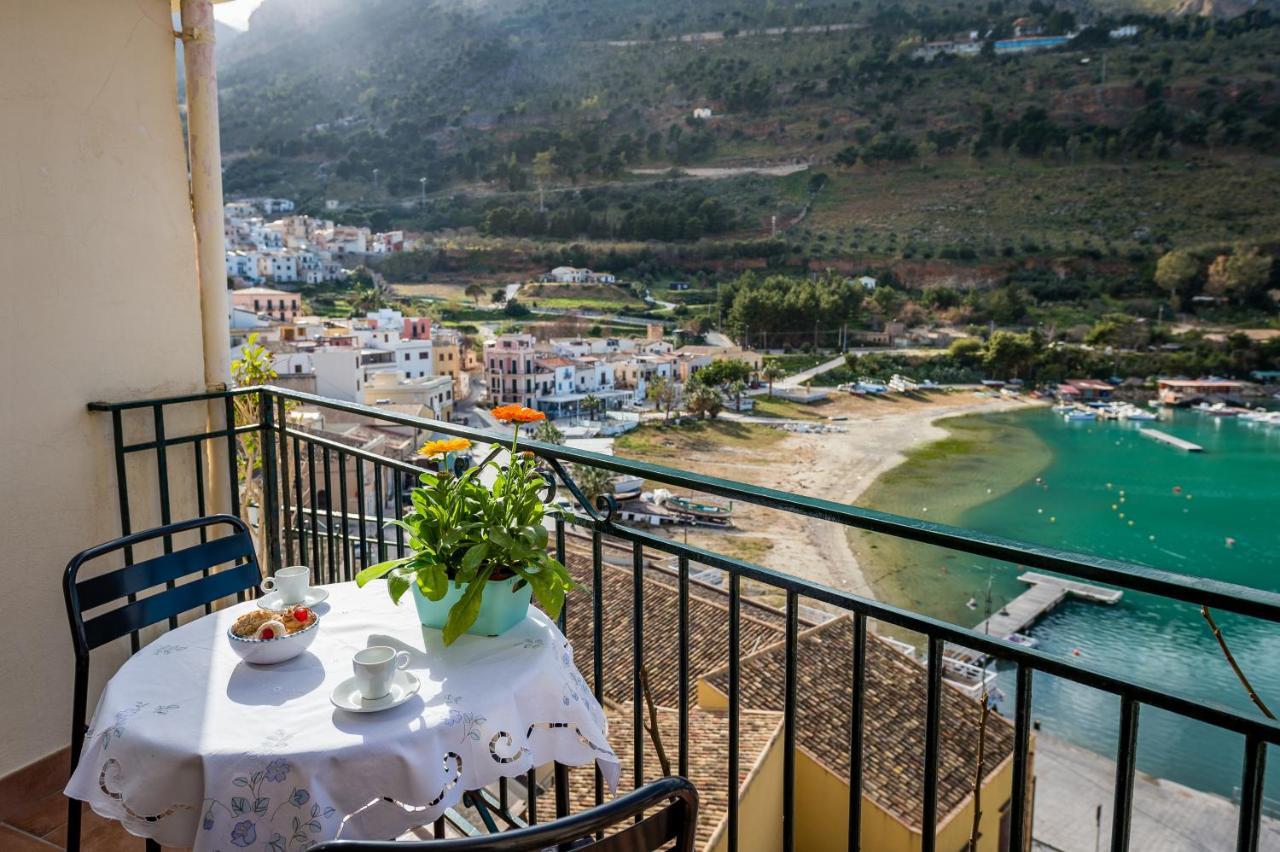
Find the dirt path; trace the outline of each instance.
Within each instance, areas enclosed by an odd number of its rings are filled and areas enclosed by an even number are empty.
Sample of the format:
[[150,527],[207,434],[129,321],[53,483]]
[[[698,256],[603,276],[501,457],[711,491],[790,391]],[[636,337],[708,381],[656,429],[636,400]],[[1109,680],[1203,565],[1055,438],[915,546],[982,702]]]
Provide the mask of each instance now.
[[[714,451],[681,457],[680,465],[701,472],[853,505],[879,475],[903,461],[905,452],[919,444],[944,438],[947,430],[934,424],[936,420],[963,413],[1003,411],[1035,404],[1019,400],[984,398],[962,391],[925,400],[839,398],[821,408],[827,416],[848,416],[837,424],[848,430],[841,434],[793,434],[755,453]],[[844,526],[764,507],[741,505],[735,507],[736,532],[689,532],[689,543],[737,556],[858,595],[875,597],[849,546]]]

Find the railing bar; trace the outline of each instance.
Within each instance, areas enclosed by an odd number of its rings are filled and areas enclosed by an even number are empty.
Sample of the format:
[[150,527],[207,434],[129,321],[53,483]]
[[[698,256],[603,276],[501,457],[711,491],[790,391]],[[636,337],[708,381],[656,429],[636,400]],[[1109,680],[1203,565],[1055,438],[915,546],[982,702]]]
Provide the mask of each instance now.
[[239,444],[236,430],[234,397],[230,393],[224,397],[225,436],[227,443],[229,489],[231,497],[232,514],[238,517],[241,513],[239,471]]
[[921,852],[935,852],[938,823],[937,798],[941,717],[942,671],[944,643],[940,638],[930,637],[928,646],[925,740],[924,745],[924,774],[922,794]]
[[[633,599],[632,671],[633,687],[632,693],[633,761],[633,776],[635,790],[644,785],[643,759],[645,738],[642,712],[644,704],[644,692],[642,688],[642,672],[644,664],[643,626],[644,620],[644,603],[643,546],[635,542],[632,547]],[[637,814],[637,822],[641,815]]]
[[349,515],[347,464],[346,453],[338,452],[339,474],[340,508],[342,520],[342,546],[341,579],[348,582],[354,578],[351,566],[350,526]]
[[[123,450],[123,432],[122,417],[119,410],[111,410],[114,442],[118,500],[122,535],[127,536],[132,533],[127,478],[127,466]],[[140,647],[139,633],[135,630],[130,632],[131,652],[136,654]],[[134,563],[132,545],[123,548],[123,559],[126,567]],[[136,602],[136,595],[130,592],[127,599],[130,604]]]
[[[597,528],[592,531],[593,659],[593,687],[596,700],[603,706],[604,702],[603,609],[603,548],[601,531]],[[595,800],[597,805],[603,804],[603,777],[597,763],[595,771]]]
[[782,848],[784,852],[793,852],[795,845],[795,773],[796,769],[795,756],[797,691],[798,625],[798,597],[795,592],[787,592],[786,603],[784,694],[784,742]]
[[396,460],[381,454],[357,448],[344,443],[309,433],[304,430],[288,429],[289,435],[320,446],[327,446],[334,450],[340,450],[355,458],[362,458],[368,461],[380,464],[392,469],[400,470],[415,477],[430,470],[429,468]]
[[[205,480],[202,451],[203,447],[202,442],[198,441],[193,443],[193,463],[195,475],[195,485],[197,517],[204,517],[206,513]],[[206,543],[208,539],[207,527],[201,526],[198,533],[201,543]],[[212,602],[206,602],[203,607],[206,614],[210,614],[212,610]],[[206,567],[201,570],[202,577],[209,577],[210,569]]]
[[355,470],[357,501],[357,512],[359,519],[360,564],[361,569],[369,567],[368,551],[369,545],[367,533],[367,522],[365,502],[365,491],[364,460],[356,455],[355,462]]
[[[154,432],[157,443],[156,454],[157,473],[160,507],[161,525],[168,525],[172,522],[166,447],[165,442],[165,420],[163,406],[157,405],[153,407]],[[163,553],[173,553],[173,537],[167,534],[163,539]],[[176,629],[179,623],[175,614],[167,618],[169,629]],[[177,586],[172,579],[165,582],[166,589],[173,589]]]
[[1266,743],[1254,737],[1246,737],[1237,840],[1237,852],[1257,852],[1260,840],[1260,825],[1265,777]]
[[1032,689],[1033,671],[1029,666],[1018,664],[1016,672],[1013,767],[1010,819],[1011,831],[1009,849],[1020,850],[1024,847],[1024,838],[1027,830],[1026,821],[1029,778],[1030,724],[1032,709]]
[[[562,516],[557,515],[554,521],[556,559],[564,566],[566,559],[565,522]],[[568,630],[568,613],[570,601],[566,595],[558,620],[558,625],[561,633],[567,636]]]
[[[220,398],[229,398],[240,395],[246,395],[261,391],[261,387],[248,387],[244,388],[230,388],[222,390],[144,400],[136,400],[114,403],[95,401],[88,403],[87,407],[92,411],[109,412],[117,412],[132,409],[149,407],[155,405],[167,405],[190,402],[203,401]],[[271,393],[280,392],[280,388],[270,387]]]
[[1140,704],[1131,698],[1123,697],[1121,703],[1119,739],[1117,753],[1112,819],[1111,852],[1124,852],[1128,849],[1132,814],[1134,777],[1136,768],[1136,745]]
[[281,558],[277,519],[278,506],[277,479],[275,449],[272,432],[275,427],[274,420],[274,412],[270,395],[265,392],[260,398],[259,403],[262,428],[259,444],[261,453],[263,493],[260,502],[259,523],[267,540],[269,572],[273,573],[281,567]]
[[740,577],[734,573],[729,578],[728,646],[729,662],[728,753],[727,830],[728,852],[737,852],[739,827],[739,779],[740,695]]
[[[395,503],[394,518],[398,520],[403,520],[405,500],[403,486],[403,474],[398,470],[393,470]],[[395,529],[396,535],[397,558],[403,557],[405,553],[404,529],[397,525]]]
[[850,731],[849,815],[848,848],[851,852],[858,852],[861,847],[861,840],[864,757],[864,713],[865,709],[867,618],[864,613],[853,613],[852,677]]
[[[162,442],[154,440],[125,445],[121,448],[125,455],[154,450],[162,445],[166,447],[174,447],[200,440],[222,437],[228,433],[226,429],[212,430],[173,437],[166,437]],[[261,431],[261,423],[256,422],[236,426],[231,435],[239,435]]]
[[528,772],[526,778],[526,804],[527,808],[526,815],[526,820],[528,825],[536,825],[538,821],[537,814],[537,803],[538,795],[537,791],[536,768],[531,768]]
[[689,633],[689,559],[682,554],[678,559],[679,592],[678,603],[679,679],[680,689],[678,697],[679,728],[678,733],[678,755],[679,774],[687,779],[689,771],[689,692],[690,688]]
[[306,562],[307,546],[303,494],[301,454],[301,439],[295,435],[293,442],[293,477],[295,502],[296,526],[298,542],[298,563]]
[[504,776],[499,778],[499,809],[505,813],[509,810],[509,803],[508,778]]
[[308,484],[307,504],[309,508],[310,524],[310,534],[312,553],[312,568],[313,583],[318,584],[322,583],[321,537],[317,514],[317,506],[316,443],[308,440],[307,447]]
[[[650,480],[774,508],[970,554],[995,558],[1032,568],[1054,571],[1234,612],[1280,620],[1280,593],[1263,591],[1089,555],[1022,543],[1009,539],[864,509],[819,498],[804,497],[778,490],[611,456],[570,447],[529,440],[522,446],[538,455],[639,476]],[[507,438],[497,433],[451,423],[385,412],[373,407],[335,400],[291,390],[269,387],[268,391],[292,399],[350,413],[367,415],[391,422],[466,438],[483,443],[503,443]]]
[[[287,424],[287,411],[286,400],[278,398],[277,418],[279,426],[279,453],[278,460],[280,468],[280,477],[281,531],[288,530],[290,516],[289,499],[289,479],[290,469],[286,428]],[[283,535],[285,546],[285,558],[289,565],[297,564],[294,560],[294,548],[291,536]]]
[[386,560],[384,517],[384,484],[382,466],[375,461],[373,468],[375,491],[375,501],[377,553],[379,562]]
[[333,498],[331,466],[332,454],[328,447],[323,447],[322,452],[322,457],[324,468],[323,478],[325,494],[326,530],[325,538],[327,554],[328,582],[332,583],[336,582],[336,564],[334,550],[335,538],[336,534],[334,529],[332,508]]

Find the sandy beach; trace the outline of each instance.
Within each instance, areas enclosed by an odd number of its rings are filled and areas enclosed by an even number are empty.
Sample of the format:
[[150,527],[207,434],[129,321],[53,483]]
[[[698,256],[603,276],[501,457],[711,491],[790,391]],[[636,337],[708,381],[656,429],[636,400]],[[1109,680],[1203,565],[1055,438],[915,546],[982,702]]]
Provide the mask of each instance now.
[[[978,396],[966,390],[919,399],[838,397],[811,410],[815,416],[849,418],[829,423],[847,430],[840,434],[783,433],[779,440],[748,446],[727,446],[680,452],[678,465],[698,472],[852,504],[880,475],[904,461],[904,453],[921,444],[940,439],[948,434],[935,421],[960,414],[1003,411],[1039,404],[1031,401]],[[726,553],[863,596],[875,596],[858,563],[843,526],[759,506],[735,505],[735,532],[693,531],[688,532],[689,543]]]

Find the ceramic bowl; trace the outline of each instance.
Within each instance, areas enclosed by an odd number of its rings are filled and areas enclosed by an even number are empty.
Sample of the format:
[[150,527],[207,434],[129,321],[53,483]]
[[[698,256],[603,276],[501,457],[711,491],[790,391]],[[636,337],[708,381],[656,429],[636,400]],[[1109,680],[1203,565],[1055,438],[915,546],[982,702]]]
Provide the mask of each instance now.
[[314,640],[318,632],[320,617],[315,615],[310,624],[302,630],[272,639],[258,639],[235,636],[228,627],[227,635],[233,650],[243,661],[253,664],[266,665],[278,663],[297,657],[305,651]]

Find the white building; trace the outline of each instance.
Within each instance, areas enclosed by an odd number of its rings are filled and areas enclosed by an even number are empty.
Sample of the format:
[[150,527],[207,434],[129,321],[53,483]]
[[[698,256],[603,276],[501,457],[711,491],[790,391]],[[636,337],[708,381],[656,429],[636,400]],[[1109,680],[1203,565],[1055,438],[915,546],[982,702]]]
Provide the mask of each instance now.
[[553,269],[542,277],[544,281],[556,283],[586,283],[609,284],[616,283],[616,277],[610,273],[596,273],[589,269],[561,266]]
[[258,252],[250,250],[227,250],[226,255],[227,275],[233,277],[238,277],[254,283],[261,283],[263,279],[258,270]]
[[452,417],[454,403],[453,382],[450,376],[434,376],[404,380],[389,371],[372,375],[362,392],[362,402],[367,405],[402,404],[414,404],[427,406],[436,419],[448,420]]
[[263,253],[258,256],[258,272],[260,277],[276,282],[295,282],[299,280],[299,276],[296,256],[290,252],[280,251],[276,252]]

